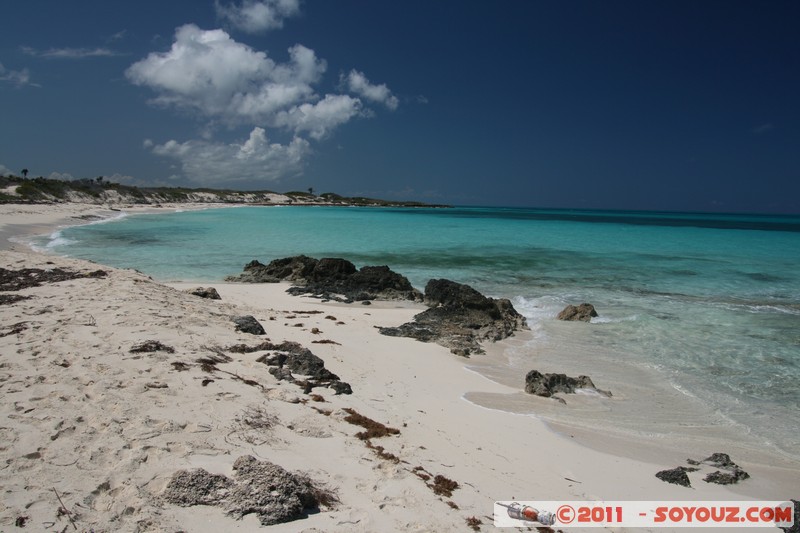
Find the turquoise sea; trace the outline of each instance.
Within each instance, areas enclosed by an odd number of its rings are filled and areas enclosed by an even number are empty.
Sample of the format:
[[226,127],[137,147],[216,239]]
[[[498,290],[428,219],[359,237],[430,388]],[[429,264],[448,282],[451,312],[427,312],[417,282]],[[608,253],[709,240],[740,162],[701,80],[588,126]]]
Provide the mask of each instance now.
[[[263,262],[300,253],[316,257],[345,257],[359,266],[384,264],[407,276],[420,290],[430,278],[442,277],[469,284],[488,295],[508,298],[527,317],[533,339],[513,349],[512,360],[522,375],[540,360],[562,360],[592,376],[598,387],[622,390],[612,404],[620,425],[655,438],[671,431],[708,431],[720,426],[794,462],[800,458],[800,314],[800,217],[486,208],[416,209],[319,207],[238,207],[131,216],[62,229],[33,243],[52,252],[140,270],[161,281],[186,280],[209,283],[237,273],[253,258]],[[649,394],[627,389],[621,376],[643,376],[681,400],[642,399],[652,403],[647,420],[629,421],[632,412],[618,406]],[[590,324],[563,324],[554,317],[567,303],[593,303],[601,315]],[[587,406],[587,420],[597,420],[598,406]]]

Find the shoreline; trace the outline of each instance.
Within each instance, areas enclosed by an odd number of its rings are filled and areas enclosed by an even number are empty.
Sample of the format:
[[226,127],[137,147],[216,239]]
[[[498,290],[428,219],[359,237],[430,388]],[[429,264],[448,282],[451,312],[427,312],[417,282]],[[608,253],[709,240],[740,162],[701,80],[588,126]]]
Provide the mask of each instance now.
[[148,205],[124,205],[114,206],[75,202],[70,203],[36,204],[0,204],[0,251],[9,250],[26,250],[31,249],[25,241],[34,237],[50,234],[64,228],[112,220],[116,215],[151,214],[210,209],[242,207],[237,204],[189,203],[162,204],[158,206]]
[[[588,364],[579,356],[565,356],[564,349],[538,346],[529,332],[520,332],[512,338],[487,346],[487,355],[470,360],[466,367],[492,381],[515,388],[512,394],[467,393],[465,399],[479,406],[537,417],[562,435],[572,436],[584,445],[611,454],[623,444],[636,450],[636,458],[650,462],[670,457],[675,461],[682,461],[686,453],[697,453],[702,449],[719,449],[752,464],[796,470],[800,465],[796,455],[779,446],[764,440],[763,435],[750,435],[748,427],[707,407],[696,397],[687,395],[669,383],[659,382],[654,374],[620,365],[599,375],[597,366],[586,372],[600,389],[611,389],[612,397],[586,391],[580,394],[561,395],[568,405],[524,393],[524,373],[534,368],[543,372],[564,372],[569,375],[583,374]],[[520,363],[513,354],[520,349],[525,350],[526,362]]]
[[[0,511],[0,524],[10,526],[15,512],[45,513],[46,480],[75,499],[86,497],[106,478],[111,489],[102,500],[113,512],[102,511],[99,502],[90,514],[100,528],[114,517],[128,530],[131,522],[122,511],[132,506],[131,517],[166,524],[175,521],[193,531],[257,527],[249,517],[238,523],[216,508],[154,507],[152,503],[174,469],[201,466],[212,472],[230,474],[230,463],[248,449],[289,469],[307,470],[335,486],[343,503],[339,510],[325,510],[300,522],[270,527],[270,531],[291,531],[301,527],[347,531],[463,528],[466,516],[482,517],[485,531],[490,529],[491,502],[504,499],[627,500],[720,500],[792,498],[799,468],[783,470],[732,456],[753,477],[739,485],[717,486],[692,478],[693,490],[661,482],[653,474],[676,466],[688,456],[700,459],[722,449],[686,450],[679,447],[671,456],[640,442],[598,436],[593,430],[555,425],[538,417],[473,404],[469,394],[514,395],[521,391],[474,370],[483,356],[465,360],[436,345],[379,335],[375,326],[397,325],[410,319],[422,307],[405,302],[378,302],[368,307],[332,303],[284,294],[285,286],[214,283],[223,300],[207,302],[183,292],[197,283],[157,283],[138,273],[101,267],[111,273],[108,280],[76,280],[21,291],[34,298],[2,308],[6,325],[23,320],[38,330],[0,336],[8,354],[18,352],[27,362],[3,360],[3,392],[9,399],[3,413],[15,436],[0,454],[8,466],[3,475],[13,495]],[[274,380],[251,355],[235,356],[230,371],[261,382],[274,395],[265,402],[263,393],[220,374],[212,376],[221,390],[200,387],[201,371],[176,372],[168,365],[178,359],[190,362],[207,346],[258,342],[259,338],[232,331],[227,318],[232,312],[256,316],[274,342],[293,341],[311,349],[335,373],[354,387],[350,396],[321,392],[327,402],[317,405],[335,413],[326,418],[300,402],[302,390]],[[39,266],[49,261],[58,266],[96,269],[101,265],[29,251],[20,244],[4,247],[9,237],[43,233],[91,212],[87,205],[52,213],[21,206],[31,213],[0,211],[3,267]],[[247,404],[273,407],[282,423],[270,443],[227,443],[225,434]],[[336,417],[343,406],[400,429],[400,437],[375,441],[406,463],[390,464],[377,458],[351,435],[356,431]],[[452,498],[460,510],[445,505],[410,469],[417,466],[460,482]],[[175,348],[177,355],[135,359],[127,353],[129,345],[153,336]],[[42,376],[66,398],[88,388],[113,412],[106,413],[84,400],[77,407],[54,396],[28,376]],[[85,470],[90,456],[101,459],[90,478],[55,457],[72,454]],[[96,445],[92,439],[118,424],[111,419],[122,416],[126,421],[119,438]],[[502,357],[510,342],[487,346],[489,358]],[[34,353],[51,353],[50,359],[71,363],[66,369]],[[85,436],[79,417],[96,428]],[[46,464],[33,464],[26,456],[37,453]],[[129,433],[147,435],[155,426],[160,434],[133,439]],[[33,406],[36,419],[18,414]],[[153,405],[141,405],[141,396],[155,399]],[[164,389],[147,387],[148,382],[168,385]],[[113,448],[124,443],[130,453]],[[85,373],[73,375],[72,366]]]

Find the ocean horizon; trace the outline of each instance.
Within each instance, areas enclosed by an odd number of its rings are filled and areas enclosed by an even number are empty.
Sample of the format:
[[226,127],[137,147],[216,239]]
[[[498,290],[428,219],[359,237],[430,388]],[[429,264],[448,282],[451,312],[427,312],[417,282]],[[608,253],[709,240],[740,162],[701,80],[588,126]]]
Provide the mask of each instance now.
[[[30,242],[34,247],[59,254],[142,271],[160,281],[220,282],[254,259],[264,262],[293,255],[346,258],[358,266],[387,265],[423,290],[428,279],[445,278],[470,285],[489,296],[509,298],[531,327],[529,340],[508,350],[509,367],[522,376],[532,368],[590,375],[598,387],[616,393],[613,400],[590,399],[568,417],[577,425],[600,429],[611,419],[621,432],[656,439],[661,435],[684,432],[717,433],[722,441],[739,438],[748,447],[764,449],[795,461],[800,457],[800,424],[795,415],[800,405],[800,295],[800,216],[482,207],[426,208],[374,208],[267,206],[194,210],[125,216],[64,228]],[[566,324],[554,318],[565,305],[592,302],[600,315],[589,324]],[[535,415],[563,423],[565,414],[548,409]]]

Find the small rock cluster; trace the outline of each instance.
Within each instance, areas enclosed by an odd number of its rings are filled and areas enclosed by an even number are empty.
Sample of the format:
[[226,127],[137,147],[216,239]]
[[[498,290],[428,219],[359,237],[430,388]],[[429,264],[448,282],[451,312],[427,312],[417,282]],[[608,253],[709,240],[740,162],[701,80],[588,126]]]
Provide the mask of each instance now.
[[243,315],[241,316],[235,316],[231,318],[235,325],[236,331],[256,335],[264,335],[266,333],[263,327],[257,319],[251,315]]
[[424,293],[412,287],[408,279],[384,266],[365,266],[358,270],[352,262],[339,258],[317,259],[301,255],[271,261],[267,266],[255,260],[245,266],[242,274],[226,277],[228,281],[257,283],[289,281],[296,285],[287,291],[293,294],[311,294],[320,298],[346,302],[361,301],[366,303],[374,299],[423,301],[430,308],[415,316],[413,321],[397,327],[379,328],[383,335],[411,337],[424,342],[435,342],[450,349],[455,354],[468,356],[472,353],[484,353],[479,343],[486,340],[497,341],[510,336],[518,329],[526,327],[525,318],[516,311],[509,300],[488,298],[467,285],[444,279],[429,280]]
[[213,287],[199,287],[186,291],[190,294],[206,299],[221,300],[221,298],[217,290]]
[[687,459],[687,463],[692,466],[679,466],[673,469],[663,470],[656,473],[656,477],[666,482],[691,488],[691,484],[688,473],[699,471],[701,466],[708,466],[718,469],[707,474],[703,479],[704,482],[726,485],[735,484],[750,477],[748,473],[731,460],[728,454],[717,452],[705,459],[699,461],[691,459]]
[[[348,383],[341,381],[338,376],[326,368],[323,360],[298,343],[287,341],[280,344],[265,342],[254,348],[256,351],[266,350],[273,353],[263,355],[256,360],[269,366],[269,372],[278,379],[290,382],[303,384],[307,392],[311,392],[314,387],[323,386],[330,388],[337,394],[352,394],[352,388]],[[305,376],[305,380],[300,381],[294,374]]]

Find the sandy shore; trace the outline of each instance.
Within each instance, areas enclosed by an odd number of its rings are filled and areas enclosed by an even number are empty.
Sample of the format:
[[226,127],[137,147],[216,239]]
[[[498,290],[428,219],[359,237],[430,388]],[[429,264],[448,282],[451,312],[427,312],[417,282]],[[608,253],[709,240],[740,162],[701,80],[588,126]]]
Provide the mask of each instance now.
[[0,204],[0,250],[28,250],[28,246],[23,243],[31,237],[49,234],[61,227],[78,225],[89,221],[110,218],[124,214],[160,213],[178,210],[207,209],[218,207],[233,207],[228,204],[199,203],[195,204],[162,204],[158,206],[148,205],[124,205],[104,206],[95,204],[71,203],[57,203],[53,204]]
[[[0,509],[0,530],[11,530],[20,519],[34,531],[71,531],[70,517],[80,531],[255,531],[263,528],[253,514],[237,521],[215,506],[181,507],[165,501],[161,494],[176,471],[198,467],[230,477],[235,460],[247,454],[304,474],[337,494],[339,503],[299,521],[264,528],[271,531],[468,531],[467,519],[477,517],[482,531],[492,530],[492,507],[495,500],[724,500],[797,498],[798,470],[738,461],[753,477],[730,487],[701,482],[702,472],[691,474],[693,489],[667,484],[653,474],[683,464],[686,457],[699,454],[676,446],[672,455],[660,453],[645,461],[646,444],[612,441],[590,448],[554,431],[536,417],[480,407],[464,398],[473,395],[518,395],[519,389],[488,379],[441,346],[379,335],[376,326],[394,326],[410,320],[422,307],[407,303],[381,302],[370,306],[338,304],[285,294],[285,285],[214,284],[222,300],[206,300],[185,292],[197,284],[160,284],[139,273],[35,253],[7,241],[9,236],[40,233],[98,211],[97,206],[0,206],[3,246],[0,267],[11,270],[58,267],[76,272],[105,271],[107,275],[62,281],[6,293],[28,298],[0,305],[0,478],[4,493]],[[277,380],[259,359],[266,351],[238,354],[228,348],[241,344],[254,346],[269,339],[273,343],[295,341],[325,360],[325,366],[353,387],[350,396],[315,387],[312,397],[295,384]],[[346,408],[399,430],[399,434],[372,440],[400,462],[382,458],[355,435],[361,429],[345,421]],[[231,316],[252,315],[267,329],[263,337],[236,331]],[[440,475],[459,483],[451,496],[434,494],[424,477]],[[146,341],[158,341],[175,352],[131,353],[131,348]],[[198,360],[222,352],[231,360],[204,370]],[[256,413],[271,424],[252,424]],[[71,515],[63,514],[59,497]],[[501,357],[502,349],[486,357]]]

